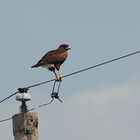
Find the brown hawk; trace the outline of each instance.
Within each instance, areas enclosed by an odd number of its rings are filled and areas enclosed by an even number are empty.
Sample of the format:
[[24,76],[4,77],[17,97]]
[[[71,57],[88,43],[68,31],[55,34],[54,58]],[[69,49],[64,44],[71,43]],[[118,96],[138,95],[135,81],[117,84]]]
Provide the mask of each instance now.
[[68,55],[68,52],[67,52],[70,48],[69,49],[69,45],[65,44],[61,44],[57,49],[53,50],[52,50],[48,52],[39,60],[37,64],[34,65],[30,68],[36,68],[42,66],[40,67],[44,67],[51,71],[53,71],[56,77],[57,82],[58,81],[62,80],[62,76],[59,71],[60,69],[60,67],[66,59]]

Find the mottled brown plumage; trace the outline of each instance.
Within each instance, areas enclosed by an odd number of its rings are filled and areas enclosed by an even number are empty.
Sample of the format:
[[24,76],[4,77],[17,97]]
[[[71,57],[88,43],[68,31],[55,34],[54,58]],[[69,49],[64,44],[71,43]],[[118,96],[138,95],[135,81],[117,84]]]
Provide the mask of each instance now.
[[52,50],[48,52],[39,60],[37,64],[34,65],[30,68],[36,68],[42,66],[40,67],[45,67],[49,70],[54,72],[56,76],[57,81],[58,80],[61,80],[62,78],[62,77],[59,71],[60,70],[60,66],[63,64],[66,59],[68,55],[67,49],[68,51],[70,48],[69,49],[69,45],[65,44],[61,44],[56,50]]

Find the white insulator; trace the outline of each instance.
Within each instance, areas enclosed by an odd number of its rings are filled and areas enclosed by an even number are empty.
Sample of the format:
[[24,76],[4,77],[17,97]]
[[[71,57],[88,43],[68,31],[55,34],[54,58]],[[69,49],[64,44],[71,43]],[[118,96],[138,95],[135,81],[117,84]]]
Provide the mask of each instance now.
[[16,95],[16,100],[21,101],[27,101],[31,100],[31,95],[28,93],[20,93]]

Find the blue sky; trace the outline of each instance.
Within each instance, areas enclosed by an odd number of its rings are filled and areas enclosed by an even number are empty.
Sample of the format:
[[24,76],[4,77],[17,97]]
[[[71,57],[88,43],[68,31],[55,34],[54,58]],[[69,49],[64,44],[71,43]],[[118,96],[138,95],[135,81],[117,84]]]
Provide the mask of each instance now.
[[[70,0],[72,1],[62,0],[57,1],[51,0],[34,0],[26,1],[11,0],[0,1],[0,37],[1,39],[0,44],[1,48],[0,55],[1,71],[0,75],[1,85],[1,99],[15,92],[17,88],[27,86],[54,78],[53,74],[41,68],[31,70],[29,67],[36,63],[47,51],[57,48],[62,43],[66,43],[70,45],[72,49],[67,60],[63,65],[61,70],[63,75],[106,61],[135,51],[140,50],[140,21],[139,14],[140,16],[139,0],[105,0],[82,0]],[[139,110],[140,100],[139,89],[140,79],[139,72],[140,68],[139,64],[140,54],[128,58],[88,71],[64,79],[60,90],[63,103],[62,105],[56,101],[51,105],[45,108],[35,110],[39,118],[39,131],[40,139],[49,139],[53,140],[57,139],[66,140],[74,139],[89,140],[93,139],[100,140],[131,140],[140,138],[139,131],[140,122],[139,121],[140,114]],[[32,100],[28,104],[29,108],[36,106],[49,100],[52,87],[52,83],[50,83],[39,87],[28,90],[32,96]],[[13,97],[0,105],[0,119],[10,117],[18,112],[20,104]],[[0,124],[1,138],[6,139],[13,140],[12,129],[12,120],[4,123]]]

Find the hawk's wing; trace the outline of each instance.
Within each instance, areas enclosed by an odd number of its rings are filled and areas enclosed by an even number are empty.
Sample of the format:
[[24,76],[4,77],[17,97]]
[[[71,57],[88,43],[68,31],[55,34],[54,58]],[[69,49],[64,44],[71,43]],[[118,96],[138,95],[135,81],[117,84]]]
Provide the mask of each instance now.
[[60,65],[66,60],[68,53],[67,55],[67,51],[57,50],[54,50],[50,51],[44,55],[38,63],[37,63],[39,66],[47,64],[55,64],[53,65],[60,64]]

